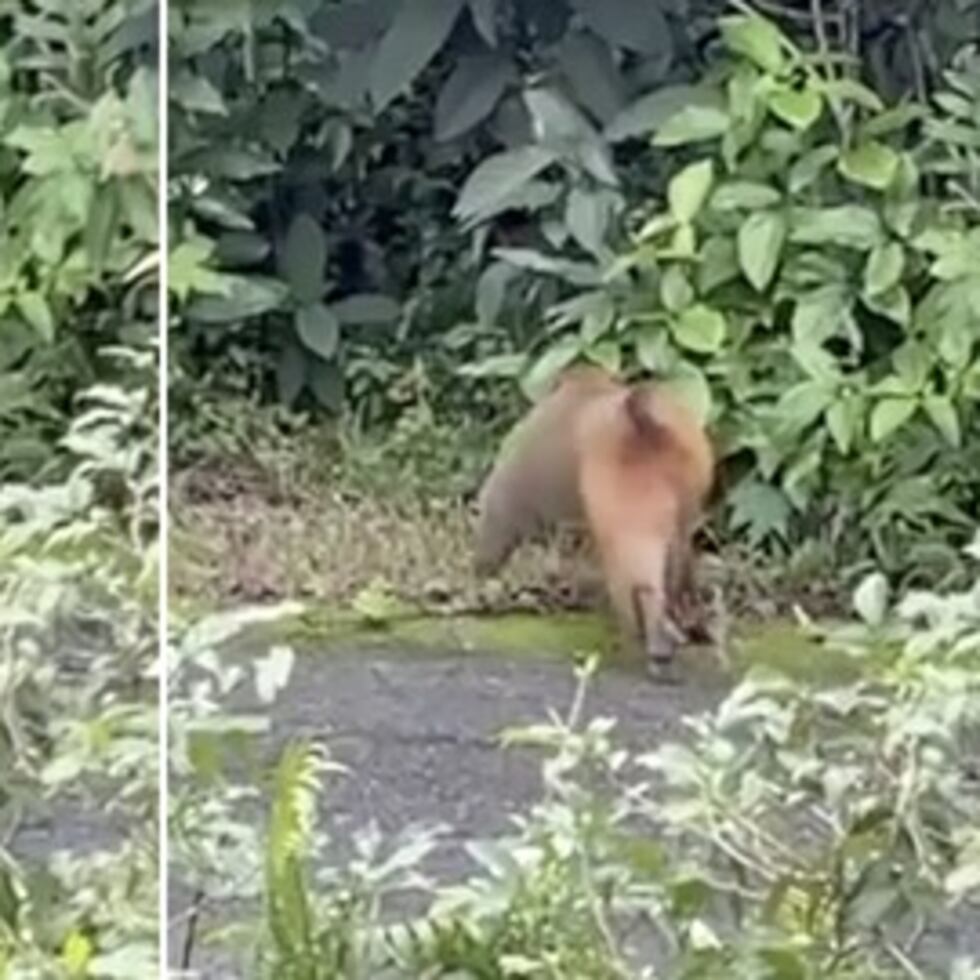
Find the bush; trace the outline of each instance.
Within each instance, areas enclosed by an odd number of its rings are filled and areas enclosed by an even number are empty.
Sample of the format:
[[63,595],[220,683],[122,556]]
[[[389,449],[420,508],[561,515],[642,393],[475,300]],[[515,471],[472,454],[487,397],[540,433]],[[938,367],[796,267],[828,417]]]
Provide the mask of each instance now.
[[[509,743],[543,747],[543,801],[520,819],[513,837],[468,845],[478,870],[469,882],[432,884],[417,873],[425,856],[440,846],[441,832],[411,832],[387,845],[366,833],[351,864],[337,867],[316,830],[315,801],[326,760],[321,749],[295,742],[281,756],[268,801],[263,868],[253,859],[235,894],[262,895],[262,927],[246,912],[232,934],[251,938],[255,957],[246,975],[295,978],[360,977],[672,977],[819,978],[980,977],[980,961],[967,955],[980,904],[980,792],[970,759],[980,735],[980,585],[958,594],[912,593],[892,608],[880,574],[866,580],[854,597],[863,622],[827,634],[824,640],[854,657],[857,679],[832,686],[794,683],[769,672],[747,676],[715,711],[691,721],[691,738],[634,759],[615,746],[612,720],[582,720],[588,670],[567,718],[509,734]],[[218,764],[226,738],[257,730],[254,723],[224,714],[214,699],[186,701],[177,723],[181,786],[172,819],[191,827],[215,817],[226,840],[249,841],[256,821],[232,816],[229,802],[247,791],[240,775],[227,784]],[[184,692],[203,669],[221,686],[215,646],[244,615],[203,623],[186,634],[176,688]],[[208,896],[222,894],[238,851],[199,850],[197,833],[178,837],[181,866]],[[283,686],[292,660],[281,650],[256,667],[258,690],[267,699]],[[405,918],[403,895],[420,893],[431,900],[428,912]],[[308,865],[326,865],[314,883]]]
[[[640,368],[672,379],[712,420],[720,436],[726,472],[726,536],[783,553],[807,540],[825,542],[842,564],[871,558],[890,573],[910,571],[928,581],[954,570],[978,502],[975,474],[980,458],[980,295],[976,261],[978,203],[950,163],[976,132],[980,63],[969,51],[955,63],[934,112],[913,104],[888,109],[870,89],[803,53],[767,19],[743,14],[720,22],[731,58],[658,128],[654,143],[681,160],[666,188],[666,208],[646,206],[634,213],[634,245],[627,251],[596,250],[587,260],[527,249],[501,252],[504,264],[561,280],[572,292],[549,310],[549,343],[529,371],[526,383],[537,389],[573,359],[584,357],[615,370]],[[470,369],[479,375],[500,369],[493,361]],[[958,149],[944,141],[955,132]],[[524,371],[520,359],[506,369]],[[599,214],[595,196],[588,213]]]
[[[131,388],[101,385],[82,394],[82,406],[65,439],[66,482],[36,487],[8,484],[0,488],[0,674],[4,706],[0,730],[0,818],[6,828],[0,858],[0,976],[117,978],[154,975],[157,970],[157,888],[159,780],[156,695],[157,529],[156,440],[154,407],[155,357],[128,352],[118,369],[133,379]],[[39,851],[29,851],[21,833],[26,819],[48,821],[65,845],[43,840]]]
[[74,0],[44,4],[40,9],[16,0],[0,4],[0,198],[3,202],[0,247],[0,369],[4,378],[0,400],[0,479],[19,479],[48,471],[57,458],[51,450],[63,431],[76,393],[107,377],[108,366],[98,360],[106,345],[147,340],[157,309],[153,255],[157,240],[155,75],[150,69],[155,28],[155,5],[141,0],[93,0],[80,17]]

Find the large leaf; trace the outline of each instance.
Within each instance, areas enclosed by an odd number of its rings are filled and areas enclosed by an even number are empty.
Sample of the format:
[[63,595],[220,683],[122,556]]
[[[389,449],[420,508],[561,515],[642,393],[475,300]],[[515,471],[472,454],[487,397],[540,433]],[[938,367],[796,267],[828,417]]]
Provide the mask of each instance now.
[[454,71],[446,82],[437,102],[435,112],[435,136],[440,141],[451,140],[466,132],[486,118],[493,110],[509,84],[516,76],[511,60],[496,54],[484,54],[460,58]]
[[699,101],[703,102],[711,97],[691,85],[663,86],[646,94],[621,110],[617,115],[606,127],[604,135],[607,140],[614,143],[626,139],[648,134],[660,128],[673,116],[685,107]]
[[876,296],[886,292],[899,283],[904,266],[904,249],[900,243],[892,241],[878,246],[869,254],[864,273],[864,291],[869,296]]
[[911,417],[915,412],[918,406],[918,400],[912,397],[903,398],[886,398],[879,401],[872,411],[870,423],[870,432],[873,442],[880,443],[900,429]]
[[803,131],[808,129],[818,121],[822,111],[823,103],[820,94],[812,88],[794,89],[788,86],[783,86],[772,92],[768,98],[769,109],[775,116],[794,128]]
[[453,213],[462,220],[471,220],[490,216],[514,194],[527,184],[539,173],[556,161],[557,155],[552,149],[538,146],[526,146],[496,154],[484,160],[469,177],[463,187]]
[[361,48],[380,37],[390,26],[398,5],[397,0],[359,0],[359,2],[348,2],[333,4],[318,4],[316,11],[308,21],[310,30],[324,38],[333,50]]
[[950,397],[938,395],[931,395],[924,399],[924,407],[934,425],[952,447],[957,448],[961,445],[961,429],[956,406]]
[[672,147],[717,138],[725,133],[729,126],[729,118],[725,111],[714,106],[693,104],[686,106],[668,118],[664,124],[658,128],[654,141],[655,146]]
[[326,240],[320,225],[308,214],[300,212],[294,218],[288,230],[282,249],[280,260],[282,274],[296,297],[301,303],[311,303],[321,298],[325,285],[324,280],[326,261]]
[[714,192],[711,199],[711,207],[718,211],[739,210],[755,210],[772,207],[780,202],[781,196],[778,190],[765,183],[737,180],[721,184]]
[[898,170],[899,162],[899,155],[885,144],[871,140],[858,144],[842,152],[838,161],[838,170],[843,176],[852,181],[877,190],[884,190],[891,184]]
[[296,331],[304,346],[326,360],[332,359],[336,354],[340,337],[340,325],[333,311],[321,303],[314,303],[298,309],[294,315],[294,320]]
[[467,0],[470,13],[475,27],[485,42],[492,47],[496,47],[498,42],[497,17],[497,0]]
[[306,384],[306,356],[297,343],[289,343],[282,352],[277,368],[277,384],[279,399],[285,406],[291,407],[299,396]]
[[514,266],[501,260],[488,265],[478,280],[476,292],[476,307],[477,317],[480,324],[489,325],[495,324],[503,308],[508,286],[517,273]]
[[668,184],[668,201],[671,214],[680,223],[690,222],[700,211],[710,191],[714,177],[714,163],[709,159],[690,164],[674,176]]
[[523,97],[530,113],[537,140],[542,144],[564,148],[598,140],[597,132],[582,112],[559,91],[541,87],[527,89]]
[[397,301],[382,294],[354,294],[339,300],[329,307],[341,324],[360,325],[372,325],[393,323],[401,317],[401,307]]
[[792,209],[790,221],[790,239],[796,243],[816,245],[833,244],[861,250],[870,250],[883,240],[883,228],[878,216],[872,209],[856,205],[843,205],[834,207],[817,208],[801,207]]
[[610,192],[602,191],[590,191],[575,187],[569,194],[565,217],[566,223],[575,240],[586,250],[594,255],[599,255],[603,250],[613,214],[614,201]]
[[780,211],[763,211],[750,215],[742,224],[738,233],[737,246],[740,265],[746,277],[756,290],[760,292],[764,291],[772,280],[780,260],[787,233],[785,216]]
[[658,0],[572,0],[583,20],[593,31],[613,45],[644,54],[669,57],[673,48],[670,30]]
[[577,102],[588,110],[595,119],[604,124],[615,118],[622,108],[625,100],[625,85],[609,47],[592,34],[585,31],[577,31],[569,34],[562,43],[559,56],[559,64]]
[[287,291],[280,281],[266,277],[252,276],[225,276],[225,295],[200,296],[190,303],[187,312],[190,319],[208,323],[227,323],[251,319],[280,308],[287,297]]
[[435,55],[449,36],[462,8],[463,0],[403,0],[402,4],[376,50],[370,72],[370,90],[374,109],[380,112],[395,98],[409,87],[416,77]]
[[567,336],[562,338],[544,352],[532,366],[522,381],[522,388],[532,399],[536,399],[542,395],[561,371],[580,356],[583,347],[581,339],[576,336]]
[[602,280],[601,270],[594,265],[547,255],[532,249],[510,248],[495,249],[496,256],[515,266],[544,274],[558,277],[573,285],[584,286],[598,286]]
[[725,339],[727,332],[727,324],[723,313],[704,304],[696,304],[686,309],[672,321],[672,332],[677,343],[686,349],[701,353],[713,353],[719,350]]
[[743,15],[722,18],[719,23],[724,41],[730,50],[747,58],[768,73],[779,74],[786,65],[786,53],[789,48],[789,43],[778,27],[770,21],[756,15]]

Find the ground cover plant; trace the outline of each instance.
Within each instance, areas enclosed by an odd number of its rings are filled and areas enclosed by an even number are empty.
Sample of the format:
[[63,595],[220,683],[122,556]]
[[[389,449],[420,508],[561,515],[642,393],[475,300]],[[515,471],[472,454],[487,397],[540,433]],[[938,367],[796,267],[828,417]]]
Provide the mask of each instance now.
[[[614,719],[587,718],[588,667],[568,713],[506,735],[505,743],[542,749],[542,800],[528,812],[515,815],[512,835],[468,844],[474,875],[465,882],[442,882],[423,872],[425,858],[450,843],[444,828],[410,829],[390,842],[364,828],[351,861],[340,863],[320,827],[317,804],[330,807],[330,783],[349,777],[329,757],[330,742],[296,741],[286,747],[267,782],[230,761],[264,728],[263,715],[287,683],[294,659],[279,647],[247,668],[223,657],[222,646],[238,632],[286,611],[232,612],[196,623],[175,636],[175,800],[171,814],[177,882],[195,885],[190,945],[230,952],[242,975],[260,977],[639,978],[643,977],[972,978],[980,975],[980,941],[976,929],[980,890],[980,792],[974,767],[980,728],[980,595],[976,587],[944,595],[914,591],[893,603],[880,573],[865,580],[854,596],[856,624],[824,634],[824,641],[853,657],[856,670],[847,682],[808,681],[768,669],[747,674],[715,710],[691,719],[689,735],[634,756],[617,746]],[[259,709],[233,714],[226,694],[237,686],[256,688]],[[252,900],[216,922],[204,913],[229,896]],[[405,916],[404,896],[413,895],[420,913]]]
[[155,975],[157,968],[157,805],[158,793],[156,683],[157,530],[156,167],[155,9],[153,4],[112,0],[33,3],[0,2],[0,563],[0,976],[6,978],[117,978]]

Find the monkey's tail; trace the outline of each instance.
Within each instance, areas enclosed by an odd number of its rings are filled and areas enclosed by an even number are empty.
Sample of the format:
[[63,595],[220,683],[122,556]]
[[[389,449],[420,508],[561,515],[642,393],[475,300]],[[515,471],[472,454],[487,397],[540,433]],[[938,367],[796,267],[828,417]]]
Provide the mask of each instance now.
[[641,386],[634,386],[629,390],[623,404],[625,412],[636,434],[645,442],[649,444],[660,445],[670,440],[670,429],[656,417],[652,404],[653,399],[649,390]]

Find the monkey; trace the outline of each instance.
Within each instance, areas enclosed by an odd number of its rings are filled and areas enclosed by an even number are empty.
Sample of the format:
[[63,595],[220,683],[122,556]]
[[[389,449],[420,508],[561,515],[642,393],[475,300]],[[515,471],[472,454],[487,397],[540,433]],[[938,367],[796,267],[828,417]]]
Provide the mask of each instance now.
[[683,636],[676,619],[681,599],[692,587],[692,537],[713,482],[714,454],[709,440],[698,418],[663,386],[649,383],[616,391],[586,407],[576,421],[577,483],[581,504],[600,558],[611,603],[623,627],[643,644],[651,669],[659,673],[670,663]]
[[[693,559],[690,539],[712,481],[713,459],[710,444],[698,420],[661,386],[628,386],[599,367],[579,366],[567,370],[549,393],[509,435],[480,494],[475,569],[480,576],[498,572],[518,544],[536,530],[564,523],[589,529],[600,554],[610,597],[624,624],[642,640],[654,662],[670,660],[682,629],[695,642],[707,639],[703,625],[695,621]],[[651,554],[639,576],[634,550]],[[635,549],[628,546],[634,536],[638,542]]]
[[602,395],[617,391],[622,385],[598,366],[581,365],[565,370],[550,390],[506,437],[495,463],[478,496],[477,509],[475,572],[481,577],[496,574],[505,564],[517,546],[536,532],[562,525],[582,525],[583,515],[577,484],[577,460],[574,442],[577,419],[586,405]]

